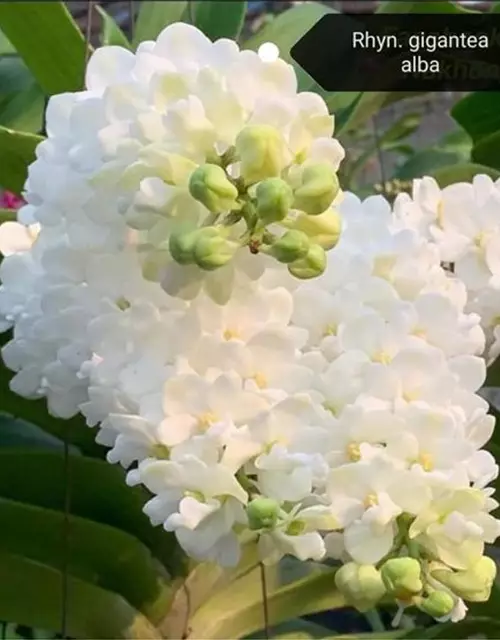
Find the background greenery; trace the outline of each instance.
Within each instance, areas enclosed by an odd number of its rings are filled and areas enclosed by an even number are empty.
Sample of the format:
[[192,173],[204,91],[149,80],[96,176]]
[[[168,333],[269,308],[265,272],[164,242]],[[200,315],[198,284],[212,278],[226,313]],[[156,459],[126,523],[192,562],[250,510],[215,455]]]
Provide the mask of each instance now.
[[[50,417],[42,401],[31,402],[17,397],[9,389],[10,371],[0,366],[0,619],[7,621],[0,629],[2,637],[55,637],[39,629],[61,629],[64,616],[69,636],[91,638],[214,638],[262,637],[262,595],[260,573],[253,547],[247,549],[242,565],[235,572],[224,572],[212,565],[188,563],[172,535],[151,527],[141,508],[148,496],[143,488],[126,488],[122,470],[105,462],[105,451],[94,443],[93,434],[80,417],[64,422]],[[342,169],[343,187],[368,193],[377,190],[393,195],[415,177],[432,174],[442,186],[483,173],[500,177],[500,93],[469,93],[450,111],[456,128],[427,149],[416,149],[409,141],[420,125],[420,114],[409,112],[373,137],[373,119],[387,106],[414,97],[388,93],[325,93],[306,73],[297,68],[301,90],[317,91],[336,115],[337,134],[351,153]],[[0,187],[20,195],[36,147],[43,136],[43,112],[47,97],[56,93],[81,90],[87,43],[63,2],[1,2],[0,9]],[[249,35],[245,25],[246,1],[141,2],[132,42],[109,14],[95,7],[102,20],[101,44],[116,44],[134,49],[141,40],[155,38],[164,27],[177,20],[192,21],[211,37],[239,38],[242,47],[255,50],[264,42],[274,41],[287,61],[291,47],[330,7],[316,2],[302,3],[260,23],[260,29]],[[361,638],[365,635],[338,636],[342,618],[310,615],[344,609],[344,601],[333,585],[334,566],[286,563],[267,573],[267,595],[273,638]],[[368,616],[375,630],[369,638],[466,638],[478,633],[487,638],[500,638],[500,591],[496,588],[489,603],[473,606],[468,620],[455,625],[431,623],[427,618],[405,617],[403,629],[390,630],[391,610]],[[366,185],[360,178],[364,167],[382,151],[396,154],[395,168],[386,185]],[[467,12],[452,2],[382,2],[379,12]],[[500,366],[490,369],[488,387],[500,388]],[[349,618],[350,631],[364,629],[358,618]],[[63,439],[70,443],[70,466],[63,455]],[[495,454],[500,443],[499,431],[490,446]],[[66,511],[71,496],[71,516]]]

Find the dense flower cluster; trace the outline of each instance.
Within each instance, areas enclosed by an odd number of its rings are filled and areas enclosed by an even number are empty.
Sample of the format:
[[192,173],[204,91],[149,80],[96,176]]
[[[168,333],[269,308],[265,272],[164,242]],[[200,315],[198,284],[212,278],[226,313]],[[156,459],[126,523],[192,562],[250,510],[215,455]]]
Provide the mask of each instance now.
[[[89,63],[86,92],[52,97],[47,114],[47,139],[38,148],[17,222],[1,226],[0,315],[3,330],[13,327],[13,338],[1,351],[6,365],[15,372],[10,387],[25,398],[46,397],[50,413],[66,418],[80,411],[108,451],[108,461],[125,466],[129,485],[144,484],[154,496],[144,507],[152,522],[174,532],[186,553],[197,559],[236,565],[243,540],[257,539],[262,560],[271,563],[290,553],[302,560],[335,557],[344,562],[336,583],[355,607],[370,608],[387,592],[404,606],[415,604],[435,617],[461,619],[465,600],[487,599],[494,575],[483,548],[500,534],[500,523],[490,514],[497,504],[487,486],[499,471],[493,457],[482,449],[493,433],[494,421],[478,391],[485,380],[484,339],[478,297],[495,284],[495,258],[488,259],[489,279],[477,255],[477,235],[492,228],[491,213],[497,198],[496,186],[482,177],[454,189],[469,194],[461,216],[453,209],[453,188],[441,195],[429,179],[416,183],[414,197],[398,199],[394,212],[380,195],[361,202],[352,194],[339,194],[333,177],[344,153],[332,136],[334,123],[320,97],[297,91],[294,70],[281,60],[270,63],[224,39],[212,44],[195,28],[180,24],[168,27],[156,41],[143,43],[135,54],[113,46],[98,50]],[[441,263],[454,262],[454,274]]]

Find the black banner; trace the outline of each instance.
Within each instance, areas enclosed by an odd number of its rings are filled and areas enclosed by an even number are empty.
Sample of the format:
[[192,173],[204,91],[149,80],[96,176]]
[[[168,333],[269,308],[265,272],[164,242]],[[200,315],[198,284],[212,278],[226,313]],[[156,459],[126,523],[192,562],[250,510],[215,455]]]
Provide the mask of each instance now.
[[424,14],[327,14],[295,44],[291,51],[292,58],[326,91],[451,91],[500,90],[500,14],[483,14],[462,15]]

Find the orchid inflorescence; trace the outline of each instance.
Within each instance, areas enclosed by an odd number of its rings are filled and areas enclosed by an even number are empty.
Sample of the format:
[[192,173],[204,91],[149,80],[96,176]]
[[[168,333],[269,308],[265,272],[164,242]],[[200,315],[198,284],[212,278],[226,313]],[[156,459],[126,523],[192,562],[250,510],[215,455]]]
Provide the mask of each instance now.
[[411,195],[401,193],[392,206],[380,195],[361,200],[340,190],[336,174],[344,155],[324,100],[311,92],[298,93],[294,69],[281,59],[269,62],[225,39],[212,43],[195,27],[177,22],[133,52],[114,46],[97,49],[89,61],[85,91],[52,96],[47,109],[47,137],[38,147],[36,161],[31,165],[17,222],[5,222],[0,229],[1,266],[0,327],[14,332],[1,354],[12,372],[11,390],[27,398],[45,397],[51,414],[65,419],[82,412],[100,444],[109,448],[108,460],[126,468],[128,485],[143,485],[154,495],[143,508],[153,523],[173,532],[189,557],[235,566],[243,543],[256,539],[262,562],[274,563],[288,553],[301,560],[341,560],[335,583],[350,604],[364,611],[389,598],[403,608],[414,605],[439,620],[463,618],[467,603],[487,600],[497,570],[483,549],[500,535],[490,483],[499,473],[493,456],[483,449],[493,434],[494,420],[480,391],[487,369],[500,353],[500,184],[485,176],[441,190],[431,177],[414,181]]

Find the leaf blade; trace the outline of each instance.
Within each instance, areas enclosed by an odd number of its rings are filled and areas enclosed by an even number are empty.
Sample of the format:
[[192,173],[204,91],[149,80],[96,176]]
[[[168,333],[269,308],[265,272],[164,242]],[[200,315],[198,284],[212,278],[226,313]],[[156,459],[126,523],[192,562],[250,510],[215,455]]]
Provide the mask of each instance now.
[[22,58],[45,93],[50,96],[59,93],[80,91],[83,85],[87,46],[83,35],[63,2],[11,2],[0,2],[0,28]]
[[237,40],[241,32],[244,22],[247,6],[246,0],[233,0],[229,3],[226,1],[212,0],[209,2],[203,1],[197,2],[195,6],[195,25],[199,29],[210,39],[214,41],[221,38],[226,38]]
[[[60,572],[45,565],[2,551],[0,555],[0,619],[36,628],[59,630],[61,620],[62,586],[62,577]],[[124,599],[117,595],[68,575],[67,605],[68,627],[69,636],[87,638],[112,638],[142,640],[158,640],[162,637],[146,618],[133,609]]]
[[185,12],[187,5],[186,0],[179,1],[177,0],[167,2],[147,0],[141,3],[141,8],[139,12],[135,27],[135,34],[132,42],[134,50],[142,42],[148,40],[155,40],[161,31],[170,24],[181,20]]
[[3,169],[0,173],[0,186],[19,195],[21,194],[27,177],[28,167],[36,158],[35,151],[37,146],[45,138],[34,134],[16,131],[0,126],[0,165]]

